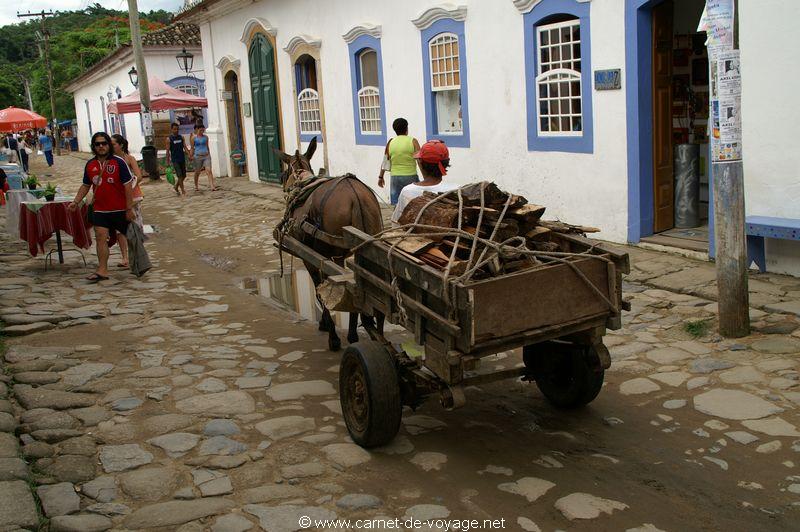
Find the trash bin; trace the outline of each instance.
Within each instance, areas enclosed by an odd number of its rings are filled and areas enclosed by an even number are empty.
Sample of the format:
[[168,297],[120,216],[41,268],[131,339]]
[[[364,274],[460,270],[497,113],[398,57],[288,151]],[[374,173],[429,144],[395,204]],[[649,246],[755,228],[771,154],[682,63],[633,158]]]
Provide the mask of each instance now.
[[141,150],[142,158],[145,171],[151,179],[160,179],[159,170],[159,166],[157,158],[157,149],[153,146],[144,146]]
[[675,181],[674,222],[676,228],[693,228],[700,226],[700,191],[699,168],[699,144],[679,144],[674,147],[674,177]]

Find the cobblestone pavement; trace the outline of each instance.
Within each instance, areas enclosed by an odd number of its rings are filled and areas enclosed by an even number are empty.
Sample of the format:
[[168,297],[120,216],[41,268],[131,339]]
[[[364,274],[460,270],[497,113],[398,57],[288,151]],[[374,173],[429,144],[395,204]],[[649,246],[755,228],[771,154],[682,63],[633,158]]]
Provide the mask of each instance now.
[[[600,397],[584,410],[565,412],[552,409],[534,386],[514,380],[468,389],[466,407],[447,413],[432,399],[415,412],[405,411],[400,436],[388,447],[366,451],[349,441],[336,394],[339,354],[326,351],[326,338],[303,313],[309,301],[301,286],[282,286],[271,276],[280,266],[270,233],[282,210],[282,196],[276,188],[223,177],[222,190],[177,197],[165,183],[145,184],[145,220],[158,228],[147,246],[156,267],[139,281],[121,268],[106,282],[86,284],[95,256],[88,252],[89,269],[72,253],[65,264],[44,271],[42,257],[30,258],[25,246],[0,233],[0,315],[5,323],[3,373],[0,377],[0,530],[48,525],[52,531],[134,530],[227,531],[300,529],[299,517],[353,519],[377,518],[466,520],[502,519],[506,530],[788,530],[796,527],[800,505],[800,452],[798,371],[800,279],[773,275],[752,276],[754,335],[731,342],[714,335],[713,265],[630,247],[634,269],[624,288],[633,305],[622,328],[605,338],[614,359]],[[45,178],[75,192],[84,162],[77,156],[57,157],[57,175]],[[289,312],[260,294],[268,287],[295,301],[298,312]],[[518,352],[490,356],[485,367],[512,367],[522,363]]]

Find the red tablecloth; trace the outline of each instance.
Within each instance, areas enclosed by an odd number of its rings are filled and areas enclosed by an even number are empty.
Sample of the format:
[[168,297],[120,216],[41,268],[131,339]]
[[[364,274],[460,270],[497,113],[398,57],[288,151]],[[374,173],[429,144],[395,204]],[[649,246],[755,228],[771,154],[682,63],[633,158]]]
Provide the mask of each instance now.
[[78,248],[89,249],[92,242],[91,235],[86,220],[86,205],[75,211],[68,210],[69,201],[56,201],[54,202],[47,202],[35,212],[24,205],[29,202],[24,202],[20,205],[19,222],[19,230],[20,238],[28,243],[29,250],[32,256],[36,256],[40,250],[44,252],[44,243],[52,237],[57,229],[71,235],[74,243]]

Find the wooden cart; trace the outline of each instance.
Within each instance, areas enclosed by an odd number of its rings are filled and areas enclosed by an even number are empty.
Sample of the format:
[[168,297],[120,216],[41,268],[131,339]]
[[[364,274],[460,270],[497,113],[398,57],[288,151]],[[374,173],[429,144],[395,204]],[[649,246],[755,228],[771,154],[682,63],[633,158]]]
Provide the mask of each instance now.
[[[629,271],[628,255],[582,237],[557,233],[562,251],[582,254],[503,276],[452,285],[447,298],[443,273],[416,260],[413,256],[391,252],[391,246],[349,226],[344,234],[348,247],[356,250],[342,268],[289,236],[282,240],[282,249],[319,269],[325,275],[345,282],[354,307],[361,313],[402,325],[413,334],[417,344],[424,346],[424,359],[410,357],[387,340],[370,319],[364,325],[371,339],[351,344],[344,352],[340,366],[340,398],[344,418],[353,441],[367,448],[391,442],[399,429],[403,404],[416,409],[431,394],[439,394],[442,405],[451,409],[465,404],[464,387],[510,378],[534,380],[547,399],[557,407],[568,408],[589,404],[598,394],[611,358],[601,340],[607,329],[621,328],[621,310],[629,310],[621,295],[621,276]],[[522,346],[524,367],[481,373],[480,358]]]

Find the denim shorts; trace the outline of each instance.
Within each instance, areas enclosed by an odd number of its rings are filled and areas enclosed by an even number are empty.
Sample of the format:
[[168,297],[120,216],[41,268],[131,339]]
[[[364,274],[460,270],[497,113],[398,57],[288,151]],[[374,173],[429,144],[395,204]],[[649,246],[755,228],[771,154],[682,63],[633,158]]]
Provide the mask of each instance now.
[[391,175],[390,184],[390,202],[392,205],[396,205],[400,194],[403,188],[409,184],[418,182],[418,178],[416,174],[404,176],[402,175]]
[[209,170],[211,169],[211,160],[210,155],[204,155],[202,156],[195,156],[194,161],[194,167],[195,171],[199,171],[205,168]]

